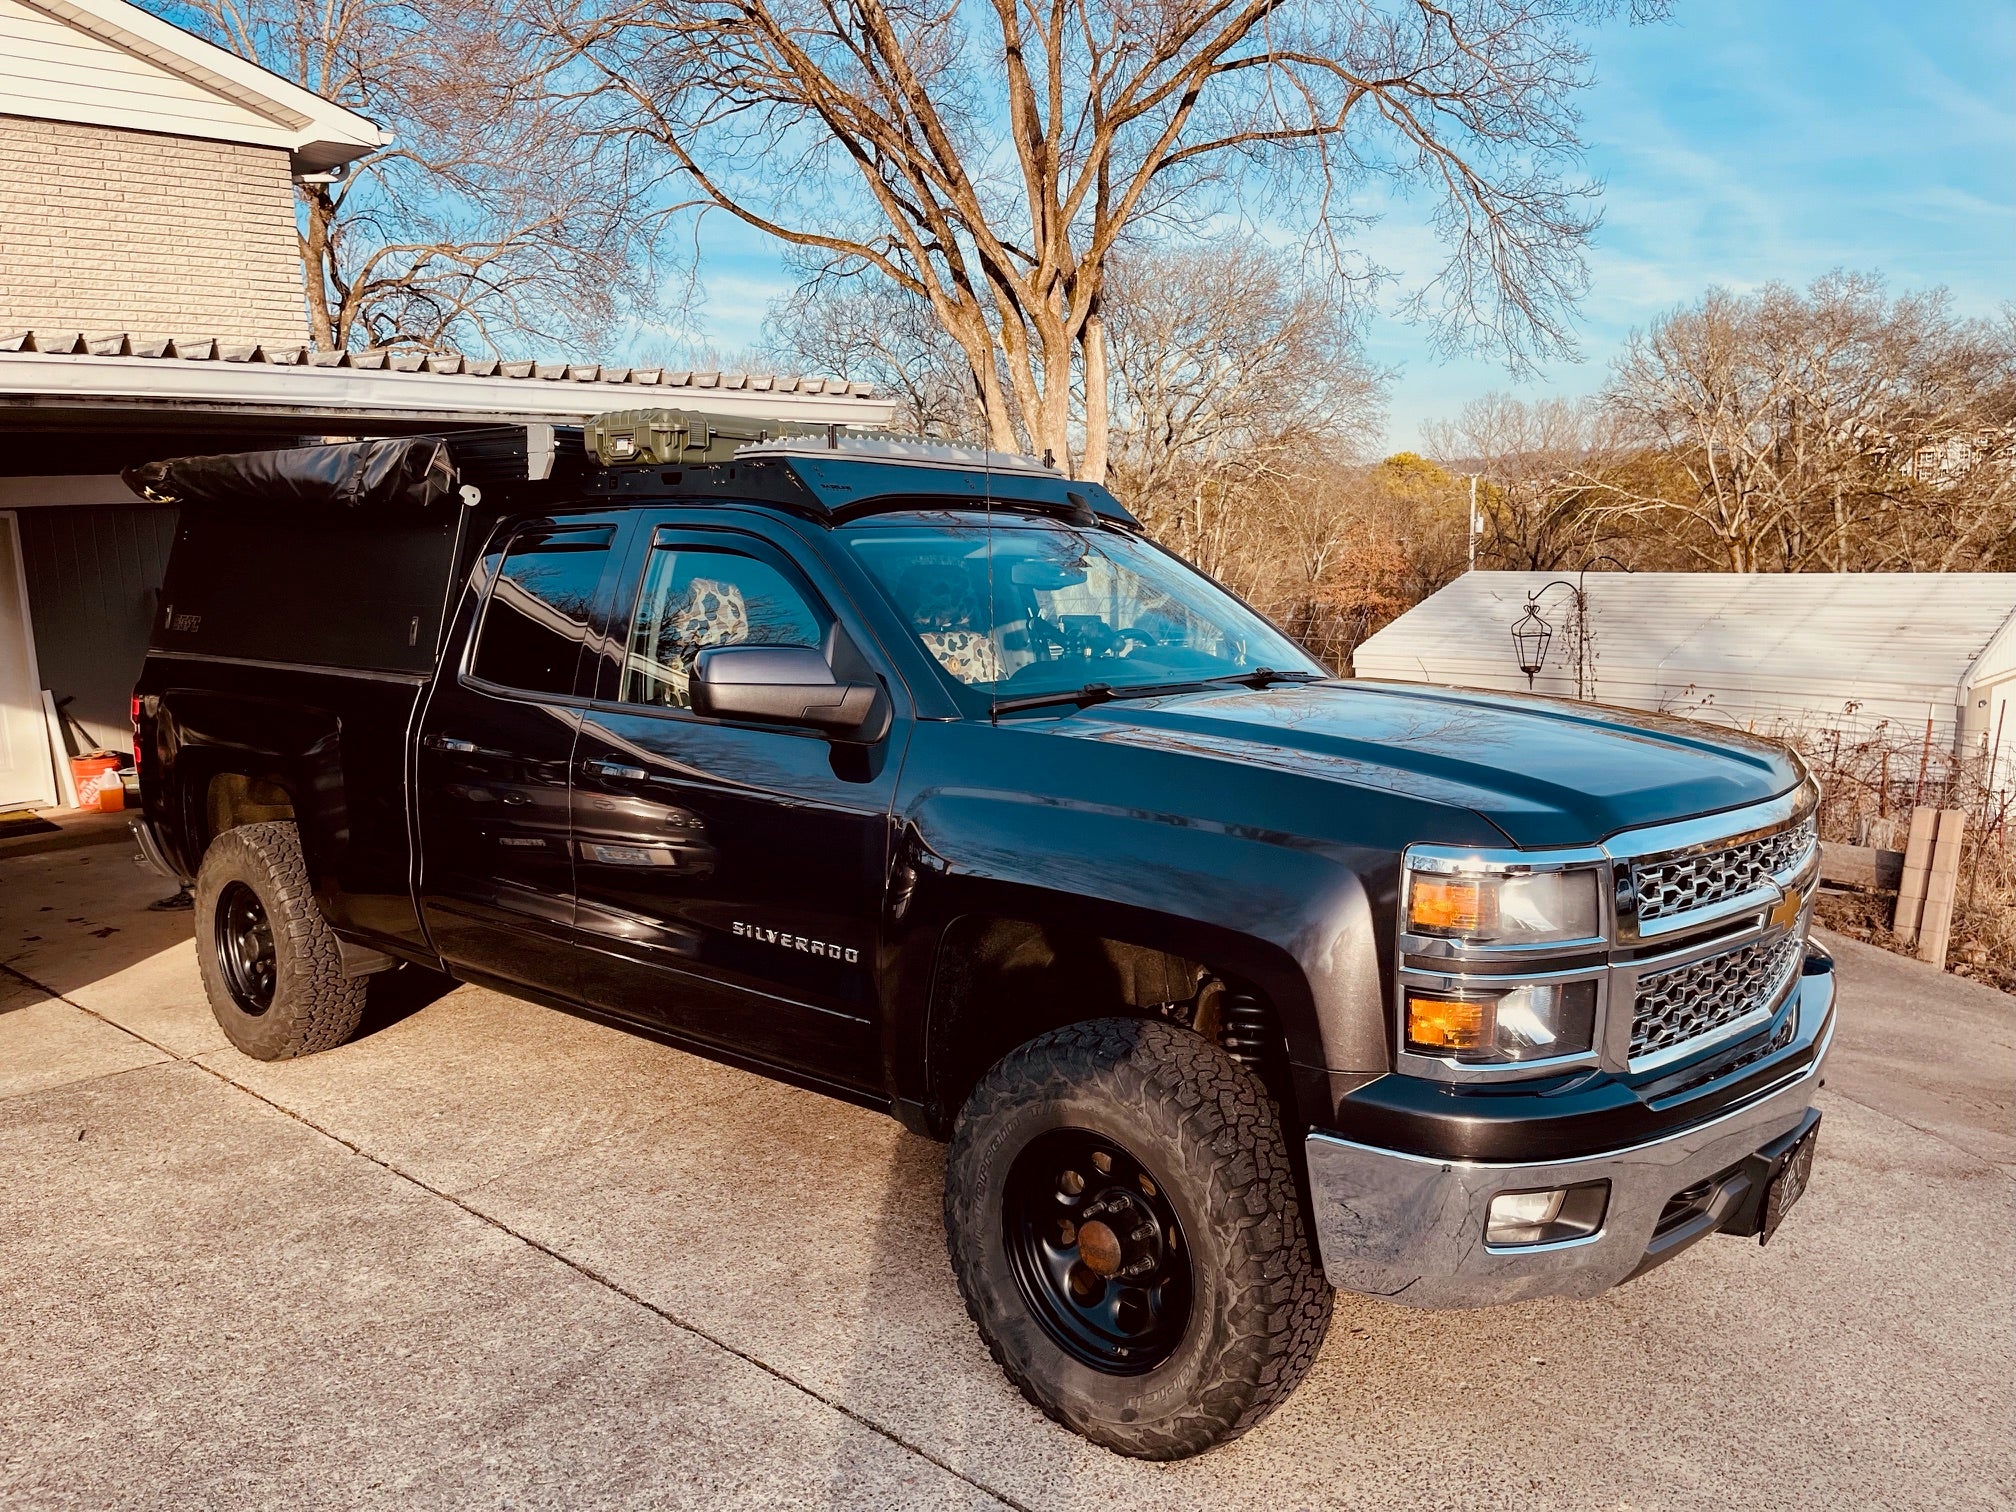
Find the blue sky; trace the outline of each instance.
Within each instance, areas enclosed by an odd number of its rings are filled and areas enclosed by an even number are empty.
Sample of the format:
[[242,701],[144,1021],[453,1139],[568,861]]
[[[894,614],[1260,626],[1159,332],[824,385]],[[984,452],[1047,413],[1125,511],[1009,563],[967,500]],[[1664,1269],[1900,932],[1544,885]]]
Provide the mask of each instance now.
[[[1745,290],[1776,279],[1801,285],[1834,267],[1883,272],[1894,290],[1946,284],[1963,312],[1987,315],[2016,296],[2016,9],[2006,0],[1804,4],[1678,0],[1675,20],[1650,26],[1606,25],[1592,37],[1597,83],[1582,96],[1590,171],[1605,183],[1603,225],[1590,252],[1591,288],[1576,320],[1583,360],[1551,363],[1537,379],[1517,384],[1491,359],[1436,360],[1420,330],[1381,312],[1367,326],[1367,355],[1398,373],[1391,389],[1388,449],[1416,445],[1420,424],[1496,387],[1531,394],[1592,392],[1628,332],[1714,284]],[[725,353],[754,341],[768,300],[788,282],[773,248],[717,218],[705,239],[704,336]],[[1369,250],[1404,285],[1433,275],[1434,245],[1401,209],[1368,233]]]

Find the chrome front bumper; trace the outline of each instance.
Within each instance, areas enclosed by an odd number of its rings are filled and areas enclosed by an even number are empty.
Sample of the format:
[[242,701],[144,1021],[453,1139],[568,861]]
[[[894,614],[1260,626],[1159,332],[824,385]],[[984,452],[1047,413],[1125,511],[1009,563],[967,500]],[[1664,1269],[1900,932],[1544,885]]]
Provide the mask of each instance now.
[[[1721,1225],[1736,1195],[1717,1191],[1700,1218],[1654,1238],[1669,1200],[1740,1163],[1804,1123],[1833,1038],[1834,976],[1826,972],[1801,979],[1797,1043],[1819,1037],[1812,1060],[1777,1086],[1730,1112],[1646,1144],[1584,1157],[1521,1165],[1436,1159],[1365,1146],[1325,1132],[1311,1132],[1306,1143],[1315,1229],[1326,1274],[1334,1286],[1421,1308],[1469,1308],[1544,1297],[1592,1298]],[[1544,1245],[1496,1247],[1485,1244],[1486,1210],[1498,1193],[1571,1186],[1592,1181],[1609,1181],[1611,1191],[1601,1227],[1593,1234]]]

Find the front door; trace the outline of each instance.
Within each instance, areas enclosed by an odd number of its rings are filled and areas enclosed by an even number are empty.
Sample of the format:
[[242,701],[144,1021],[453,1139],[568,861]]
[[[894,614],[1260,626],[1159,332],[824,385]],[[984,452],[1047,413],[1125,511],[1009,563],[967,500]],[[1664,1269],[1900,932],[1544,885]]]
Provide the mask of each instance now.
[[570,768],[585,698],[583,655],[618,535],[614,521],[545,522],[519,529],[483,561],[484,590],[470,647],[458,668],[443,668],[423,718],[417,758],[417,795],[422,844],[421,895],[423,916],[435,947],[445,959],[469,971],[572,997],[576,986],[569,806]]
[[872,747],[835,745],[813,733],[719,722],[692,713],[689,681],[695,658],[705,647],[746,643],[821,647],[849,675],[875,675],[860,653],[861,636],[838,622],[826,596],[776,544],[742,531],[657,525],[619,594],[621,655],[609,657],[580,733],[575,761],[574,838],[585,997],[604,1006],[653,1015],[681,1033],[824,1079],[858,1087],[879,1086],[874,965],[888,845],[888,815],[907,719],[900,711],[889,735]]
[[53,806],[57,798],[49,733],[36,665],[25,578],[15,515],[0,511],[0,809]]

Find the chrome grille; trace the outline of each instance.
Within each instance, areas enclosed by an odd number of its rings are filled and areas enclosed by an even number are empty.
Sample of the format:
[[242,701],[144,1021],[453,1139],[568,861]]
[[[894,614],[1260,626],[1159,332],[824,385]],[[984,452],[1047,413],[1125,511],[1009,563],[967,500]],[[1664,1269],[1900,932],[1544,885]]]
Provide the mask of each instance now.
[[1798,825],[1718,850],[1675,856],[1645,858],[1633,867],[1641,922],[1689,912],[1757,889],[1774,877],[1796,868],[1810,852],[1816,840],[1815,822],[1810,818]]
[[1797,931],[1771,939],[1759,940],[1716,956],[1640,978],[1637,988],[1629,1053],[1634,1061],[1709,1034],[1769,1006],[1797,968],[1804,951],[1804,939]]

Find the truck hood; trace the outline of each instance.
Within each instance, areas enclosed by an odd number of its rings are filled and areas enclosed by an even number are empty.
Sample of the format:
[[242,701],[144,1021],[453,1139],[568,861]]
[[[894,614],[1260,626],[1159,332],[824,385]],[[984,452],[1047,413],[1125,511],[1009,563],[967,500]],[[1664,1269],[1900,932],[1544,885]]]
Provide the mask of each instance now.
[[1254,689],[1239,687],[1096,705],[1060,722],[1057,733],[1268,767],[1470,809],[1520,847],[1590,844],[1626,829],[1725,810],[1781,795],[1798,785],[1802,773],[1784,746],[1674,717],[1546,698],[1367,681],[1335,681]]

